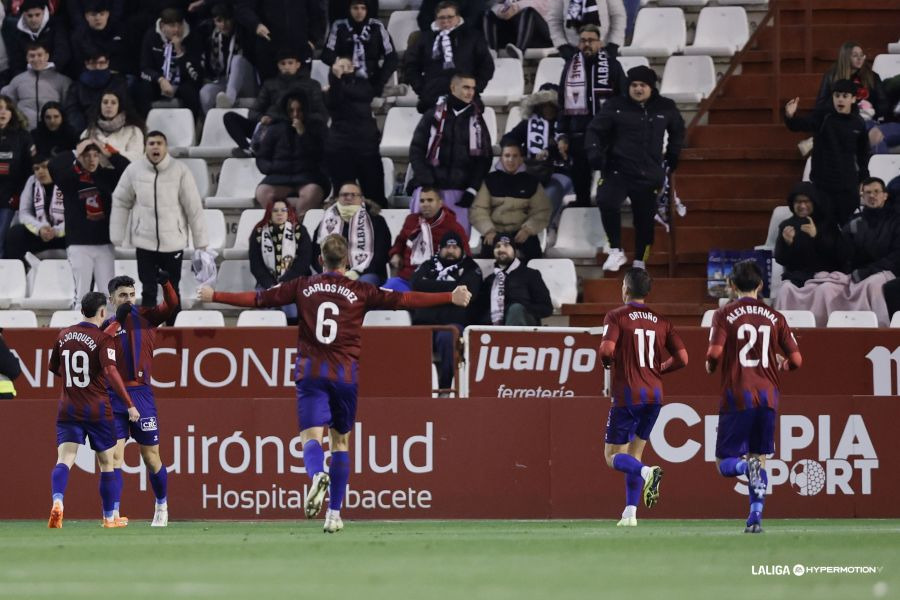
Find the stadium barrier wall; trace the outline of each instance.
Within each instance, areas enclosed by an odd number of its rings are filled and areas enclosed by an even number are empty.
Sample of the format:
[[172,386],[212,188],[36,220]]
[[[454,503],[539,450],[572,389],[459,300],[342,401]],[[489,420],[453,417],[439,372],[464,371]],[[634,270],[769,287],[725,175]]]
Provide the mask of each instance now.
[[[431,399],[362,397],[351,449],[352,474],[344,514],[350,518],[618,518],[624,502],[624,477],[604,465],[603,432],[609,402],[600,397]],[[161,453],[169,471],[169,507],[173,519],[302,519],[302,496],[307,485],[292,399],[163,397],[159,399]],[[900,485],[895,423],[900,419],[900,404],[895,397],[839,396],[783,396],[775,453],[768,465],[771,488],[766,507],[768,517],[898,517]],[[644,461],[665,468],[660,505],[651,510],[639,509],[640,518],[734,518],[738,528],[748,509],[745,483],[719,476],[714,464],[715,397],[672,397],[663,408]],[[49,473],[55,461],[54,400],[13,400],[0,403],[0,436],[6,449],[7,492],[0,496],[0,519],[45,518],[50,504]],[[94,518],[100,515],[94,455],[82,447],[69,481],[65,510],[68,518]],[[135,443],[127,445],[122,513],[133,518],[151,518],[153,499]]]

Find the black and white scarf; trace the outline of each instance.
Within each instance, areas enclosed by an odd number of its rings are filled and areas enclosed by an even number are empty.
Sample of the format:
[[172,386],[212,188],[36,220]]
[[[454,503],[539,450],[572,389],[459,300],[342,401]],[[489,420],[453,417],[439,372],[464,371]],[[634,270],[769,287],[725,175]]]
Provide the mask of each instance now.
[[585,70],[585,57],[583,53],[579,52],[574,55],[567,69],[564,82],[564,101],[563,114],[568,116],[581,115],[595,115],[609,96],[613,95],[614,91],[611,79],[611,60],[603,49],[596,56],[596,61],[588,65],[589,69]]
[[504,268],[497,266],[494,267],[494,272],[495,278],[492,285],[490,298],[491,302],[491,320],[493,325],[503,325],[505,314],[505,302],[506,280],[510,273],[519,267],[521,263],[517,257],[511,264]]
[[295,237],[294,224],[287,220],[279,230],[269,222],[261,228],[261,236],[260,243],[263,262],[267,269],[278,279],[289,269],[296,255],[297,243]]
[[[448,100],[446,96],[441,96],[435,107],[434,118],[436,123],[431,126],[428,146],[427,159],[432,166],[438,166],[440,162],[440,152],[448,111],[454,110],[448,106]],[[483,140],[484,124],[478,104],[472,103],[460,111],[454,113],[458,116],[470,108],[472,112],[469,118],[469,138],[468,143],[470,156],[484,156],[488,153]]]
[[352,62],[355,69],[354,74],[359,77],[367,78],[366,62],[365,45],[370,39],[370,22],[368,21],[362,28],[359,34],[351,30],[353,42],[353,47]]
[[52,228],[64,222],[64,212],[63,195],[57,186],[53,185],[52,196],[49,206],[49,211],[46,205],[45,190],[43,185],[32,176],[29,182],[33,187],[33,191],[32,195],[35,217],[43,223],[48,223]]
[[[348,241],[350,250],[349,255],[351,269],[360,273],[365,272],[369,267],[374,255],[374,231],[371,219],[362,205],[349,222]],[[316,242],[321,245],[327,236],[334,234],[343,236],[343,228],[344,222],[338,210],[337,203],[335,203],[325,211],[322,222],[319,228]]]
[[548,120],[536,114],[532,114],[528,119],[527,125],[526,156],[530,158],[535,156],[546,150],[550,144],[550,124]]
[[174,56],[174,45],[168,41],[164,45],[163,56],[164,54],[164,60],[162,68],[163,77],[168,80],[171,85],[176,86],[180,81],[180,70]]
[[463,21],[461,18],[459,23],[456,27],[446,30],[439,29],[435,21],[432,23],[431,28],[435,35],[432,51],[432,58],[436,59],[443,56],[443,69],[455,69],[453,50],[450,34],[462,25]]
[[[231,62],[231,58],[237,53],[236,40],[237,36],[232,33],[230,35],[215,29],[212,34],[210,57],[210,68],[211,74],[219,77],[223,77],[227,80],[230,74]],[[226,48],[226,40],[227,42],[227,51]]]
[[600,25],[597,2],[595,0],[570,0],[567,11],[566,23],[566,27],[574,28],[588,24]]

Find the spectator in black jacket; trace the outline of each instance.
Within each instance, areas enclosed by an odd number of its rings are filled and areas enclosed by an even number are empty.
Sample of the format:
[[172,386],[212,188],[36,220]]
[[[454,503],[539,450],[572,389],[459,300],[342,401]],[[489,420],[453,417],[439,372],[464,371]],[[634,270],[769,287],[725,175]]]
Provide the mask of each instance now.
[[136,104],[142,114],[147,115],[153,102],[162,98],[178,98],[198,119],[201,115],[199,91],[202,80],[202,60],[199,41],[192,37],[190,28],[179,9],[167,8],[161,12],[154,28],[144,35],[141,56],[141,78],[136,95]]
[[24,0],[20,7],[19,16],[14,33],[6,41],[11,73],[14,76],[26,70],[26,50],[29,43],[41,42],[48,50],[53,59],[57,71],[61,73],[65,72],[69,64],[71,53],[68,34],[61,20],[56,16],[51,16],[46,0]]
[[245,56],[243,46],[245,40],[236,26],[230,4],[221,3],[212,6],[212,19],[201,24],[200,36],[204,44],[204,62],[207,81],[200,90],[200,101],[204,113],[214,107],[223,108],[232,108],[238,98],[255,96],[257,91],[255,71],[253,66]]
[[[487,0],[459,0],[455,3],[458,7],[458,12],[463,20],[463,26],[477,30],[480,26],[482,17],[486,9]],[[421,31],[428,31],[432,23],[435,14],[440,8],[441,1],[437,0],[423,0],[419,7],[419,12],[417,18],[417,22]]]
[[299,92],[284,97],[282,110],[286,117],[275,121],[262,132],[255,149],[257,167],[265,176],[256,189],[256,200],[262,207],[267,207],[276,199],[288,199],[300,215],[311,208],[318,208],[330,190],[330,184],[322,168],[324,146],[327,135],[327,128],[324,122],[306,116],[305,108],[308,104],[305,96]]
[[[129,162],[125,157],[93,139],[85,139],[80,142],[73,153],[61,153],[51,159],[49,165],[50,174],[63,195],[68,257],[75,279],[75,294],[73,304],[92,288],[92,281],[101,285],[114,277],[114,248],[110,241],[110,217],[113,191]],[[107,159],[112,167],[106,168],[101,166],[101,155]]]
[[86,0],[83,4],[83,14],[79,15],[71,39],[72,48],[71,69],[73,78],[77,78],[86,66],[86,61],[100,53],[108,58],[110,72],[123,75],[137,75],[137,61],[126,42],[124,28],[120,22],[111,20],[110,15],[111,2],[107,0]]
[[497,238],[494,246],[495,270],[484,282],[481,291],[472,303],[472,323],[488,325],[529,326],[540,325],[540,320],[552,315],[553,307],[549,292],[539,272],[524,265],[516,256],[515,242],[511,237],[504,235]]
[[848,80],[840,80],[833,85],[832,108],[829,112],[814,111],[811,115],[802,117],[796,115],[800,98],[791,99],[785,106],[784,119],[787,126],[791,131],[804,131],[813,132],[814,145],[812,153],[810,179],[816,185],[819,201],[837,223],[842,226],[849,221],[859,205],[858,187],[860,182],[868,177],[869,142],[866,126],[856,106],[856,85]]
[[369,79],[355,76],[353,63],[348,58],[340,58],[332,65],[329,75],[330,84],[327,102],[332,118],[329,134],[329,143],[325,153],[325,160],[332,184],[336,188],[346,181],[358,181],[366,198],[385,208],[387,204],[384,191],[384,171],[379,150],[380,134],[370,106],[375,93]]
[[626,86],[624,73],[618,61],[605,49],[599,26],[586,24],[579,31],[579,50],[567,60],[562,72],[559,87],[558,103],[561,108],[556,135],[567,140],[572,162],[570,174],[574,187],[577,206],[590,206],[592,169],[587,156],[585,134],[592,119],[599,114],[605,102],[614,97],[621,97]]
[[[654,239],[654,218],[657,208],[657,198],[664,185],[667,172],[675,171],[684,141],[685,128],[683,119],[674,101],[659,95],[655,87],[656,75],[649,67],[639,66],[628,70],[628,96],[617,96],[606,101],[598,114],[589,125],[585,140],[585,149],[592,168],[602,171],[603,179],[597,193],[597,201],[611,250],[603,266],[604,270],[616,271],[627,261],[621,245],[621,207],[626,197],[631,199],[635,236],[634,267],[644,268]],[[668,139],[663,153],[665,136],[668,131]]]
[[50,157],[61,152],[69,152],[76,146],[79,140],[78,133],[70,125],[61,104],[57,102],[46,102],[41,111],[41,117],[35,129],[30,132],[37,154]]
[[2,334],[4,329],[0,328],[0,399],[13,399],[16,395],[16,391],[13,382],[21,373],[21,366],[18,358],[9,349]]
[[65,5],[68,15],[69,24],[74,33],[89,26],[85,19],[85,15],[92,11],[99,12],[104,9],[108,12],[107,21],[116,26],[124,24],[126,13],[126,0],[66,0]]
[[110,66],[109,57],[105,51],[100,49],[92,51],[84,61],[84,69],[75,81],[68,88],[64,103],[64,109],[68,125],[77,132],[83,131],[87,126],[91,114],[99,104],[104,92],[111,91],[121,98],[129,98],[127,82],[124,76],[113,72]]
[[889,116],[890,110],[887,97],[882,87],[882,81],[879,75],[873,71],[866,61],[866,54],[860,45],[854,42],[845,42],[840,48],[837,61],[823,76],[819,91],[817,95],[815,109],[821,112],[827,113],[831,111],[834,86],[838,81],[845,80],[852,81],[856,86],[856,102],[864,121],[873,121]]
[[17,108],[15,102],[7,96],[0,96],[0,252],[4,245],[6,234],[18,205],[18,196],[31,173],[31,162],[33,143],[27,129],[27,120]]
[[838,228],[827,213],[817,210],[815,186],[807,181],[795,186],[788,198],[788,205],[794,215],[779,224],[779,232],[774,253],[775,260],[784,267],[783,280],[800,287],[816,273],[824,271],[829,272],[838,269],[837,244],[840,233]]
[[[46,156],[36,155],[33,160],[33,176],[28,179],[21,194],[18,215],[19,223],[11,227],[7,233],[4,258],[22,260],[28,252],[37,253],[50,249],[64,250],[66,246],[63,199],[61,191],[55,186],[48,168],[48,160]],[[29,262],[25,261],[26,269]]]
[[[465,285],[474,298],[478,295],[483,279],[482,273],[477,263],[464,250],[462,238],[455,231],[447,231],[439,242],[439,250],[432,258],[418,267],[410,281],[413,291],[434,293],[451,291],[460,285]],[[412,323],[416,325],[454,325],[460,333],[468,323],[466,308],[453,305],[443,306],[413,310]],[[442,330],[433,333],[433,345],[437,360],[439,387],[445,389],[451,386],[454,370],[454,337],[450,331]]]
[[306,73],[310,72],[313,46],[320,46],[326,30],[324,3],[319,0],[234,0],[235,18],[247,31],[255,34],[253,47],[248,49],[254,57],[252,61],[264,80],[276,75],[275,65],[278,52],[286,49],[299,56]]
[[345,275],[353,280],[357,279],[379,287],[386,281],[388,256],[391,245],[391,234],[385,219],[379,213],[380,207],[364,199],[360,185],[349,181],[341,186],[335,202],[326,208],[322,220],[314,233],[314,242],[313,246],[314,258],[311,264],[315,270],[320,271],[318,259],[321,253],[320,245],[330,234],[338,234],[347,239],[351,249],[349,256],[350,266]]
[[386,83],[397,68],[398,58],[392,40],[385,27],[377,18],[368,16],[368,0],[350,0],[349,18],[341,19],[333,23],[321,56],[322,61],[331,67],[339,57],[349,59],[353,68],[352,72],[355,77],[367,79],[371,86],[375,96],[380,96]]
[[414,133],[410,148],[410,165],[413,169],[413,176],[409,186],[415,189],[410,207],[412,213],[418,212],[419,187],[426,186],[437,188],[443,201],[456,215],[457,220],[468,235],[470,230],[468,211],[491,165],[492,159],[492,149],[489,132],[482,116],[483,106],[475,97],[476,89],[475,79],[465,74],[457,74],[452,78],[449,95],[440,99],[434,110],[423,115]]
[[449,0],[444,0],[437,5],[434,22],[422,32],[415,44],[407,49],[405,56],[405,79],[413,88],[419,97],[417,108],[420,113],[424,113],[434,106],[439,97],[447,93],[453,76],[458,73],[466,73],[474,78],[477,92],[481,93],[494,75],[494,64],[482,33],[476,28],[463,28],[464,21],[460,15],[458,4]]

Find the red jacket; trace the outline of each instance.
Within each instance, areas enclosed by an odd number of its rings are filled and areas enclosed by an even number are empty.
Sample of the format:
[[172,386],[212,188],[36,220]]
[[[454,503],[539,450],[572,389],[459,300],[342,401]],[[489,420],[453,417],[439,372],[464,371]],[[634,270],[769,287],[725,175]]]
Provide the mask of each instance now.
[[[389,252],[389,258],[399,254],[402,259],[402,266],[396,276],[406,279],[410,278],[418,266],[411,264],[412,246],[409,242],[416,239],[421,233],[419,222],[420,216],[417,212],[407,216],[402,228]],[[437,253],[440,241],[446,232],[455,231],[464,242],[464,250],[467,255],[471,254],[468,242],[468,235],[456,219],[455,214],[451,209],[444,206],[436,216],[428,221],[431,229],[432,245],[431,255]]]

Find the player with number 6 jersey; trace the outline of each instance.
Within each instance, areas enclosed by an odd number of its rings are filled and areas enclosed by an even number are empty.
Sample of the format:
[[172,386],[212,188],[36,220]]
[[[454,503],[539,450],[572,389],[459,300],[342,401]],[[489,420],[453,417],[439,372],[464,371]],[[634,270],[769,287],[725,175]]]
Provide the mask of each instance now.
[[[348,242],[340,235],[329,235],[321,244],[322,275],[299,277],[263,291],[232,293],[215,291],[206,285],[199,289],[199,299],[204,302],[218,302],[247,307],[278,307],[293,303],[297,304],[299,320],[298,352],[295,364],[298,416],[305,468],[312,482],[305,496],[304,508],[307,518],[314,518],[320,511],[327,490],[329,493],[329,508],[326,514],[324,530],[331,534],[343,528],[340,511],[350,474],[349,437],[354,424],[357,405],[357,381],[361,326],[367,310],[422,308],[452,303],[461,306],[469,304],[471,294],[464,285],[446,293],[397,292],[379,289],[369,284],[344,277],[348,260]],[[329,473],[325,474],[322,444],[325,426],[329,428],[329,443],[331,454]]]
[[[663,470],[657,466],[646,466],[641,461],[642,453],[660,411],[663,395],[661,375],[687,366],[688,356],[683,343],[670,321],[644,304],[652,283],[650,275],[642,268],[632,268],[625,274],[622,287],[623,306],[609,312],[604,319],[605,331],[600,347],[600,356],[605,368],[612,370],[611,402],[605,440],[605,456],[608,466],[624,473],[626,488],[626,507],[617,526],[637,526],[636,511],[639,499],[642,495],[646,506],[651,509],[658,501]],[[670,354],[669,358],[663,360],[663,348]]]
[[51,481],[53,502],[48,528],[61,528],[63,520],[63,500],[70,470],[74,462],[78,447],[87,438],[97,455],[100,471],[100,491],[104,517],[103,526],[109,528],[120,527],[113,517],[115,493],[115,478],[113,472],[113,448],[116,442],[116,434],[106,382],[117,392],[126,404],[130,421],[136,422],[140,417],[116,368],[116,351],[112,335],[99,327],[106,317],[106,296],[98,292],[90,292],[82,298],[81,311],[85,320],[60,332],[50,354],[49,370],[63,379],[63,383],[57,417],[58,460],[52,472]]
[[[744,533],[762,533],[761,519],[768,484],[765,456],[774,452],[774,430],[779,401],[779,370],[793,370],[801,367],[802,359],[797,342],[783,315],[757,298],[763,285],[762,272],[754,261],[746,260],[735,264],[729,280],[729,287],[736,300],[717,310],[714,314],[706,363],[707,372],[712,374],[721,362],[722,380],[716,447],[717,468],[724,477],[747,476],[750,511]],[[776,354],[776,346],[784,352],[784,356]]]

